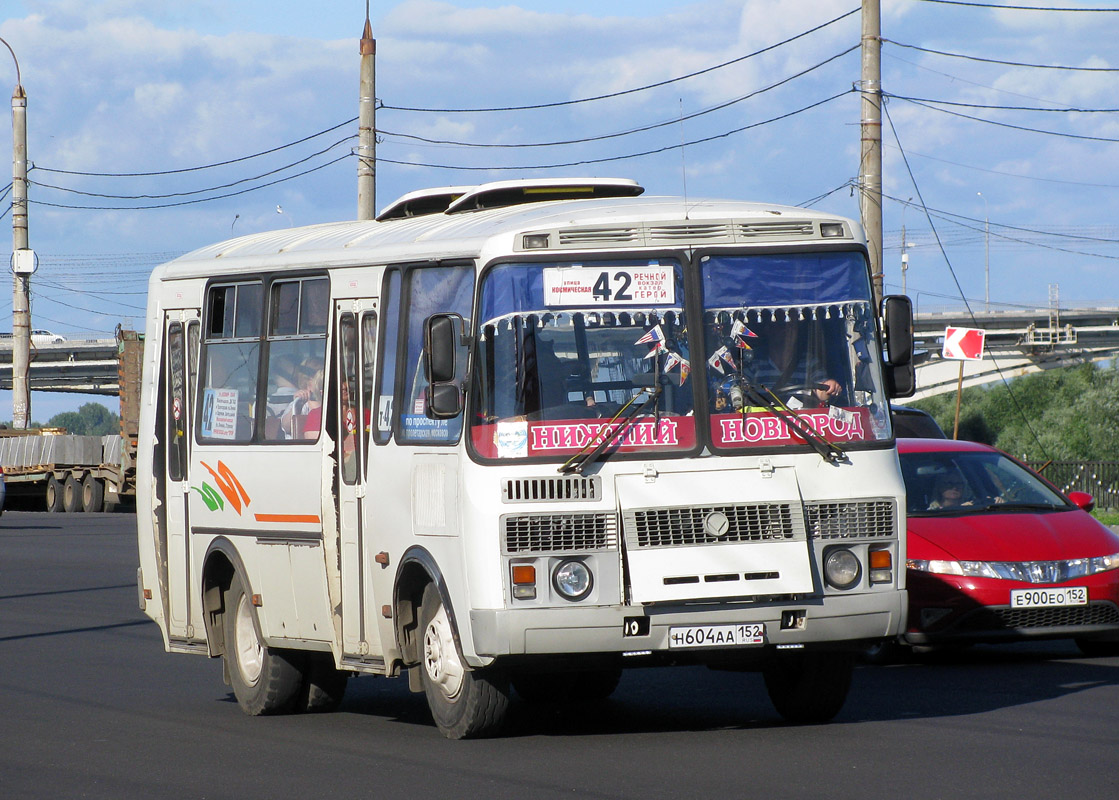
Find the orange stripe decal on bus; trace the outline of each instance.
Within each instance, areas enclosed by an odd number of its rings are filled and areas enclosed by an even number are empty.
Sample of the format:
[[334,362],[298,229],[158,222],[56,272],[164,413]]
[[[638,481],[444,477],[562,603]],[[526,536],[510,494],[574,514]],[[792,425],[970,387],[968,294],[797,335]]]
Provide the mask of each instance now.
[[229,502],[239,516],[241,512],[242,500],[246,507],[251,503],[249,496],[230,468],[219,459],[217,471],[204,462],[200,462],[202,466],[208,470],[214,478],[222,494]]
[[320,522],[320,516],[311,514],[255,514],[255,520],[259,522],[288,523],[294,523],[317,524]]

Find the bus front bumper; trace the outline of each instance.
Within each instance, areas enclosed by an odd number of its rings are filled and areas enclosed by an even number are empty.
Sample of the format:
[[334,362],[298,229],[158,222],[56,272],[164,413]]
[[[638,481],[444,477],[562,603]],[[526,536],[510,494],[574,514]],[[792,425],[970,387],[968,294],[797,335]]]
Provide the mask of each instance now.
[[673,630],[703,626],[729,626],[748,623],[764,623],[764,644],[781,647],[841,641],[881,639],[898,635],[905,621],[906,595],[903,589],[824,598],[814,597],[777,604],[717,604],[504,609],[470,611],[473,654],[464,654],[470,662],[474,654],[482,663],[496,657],[526,655],[612,653],[623,654],[713,649],[680,646],[680,635],[670,639]]

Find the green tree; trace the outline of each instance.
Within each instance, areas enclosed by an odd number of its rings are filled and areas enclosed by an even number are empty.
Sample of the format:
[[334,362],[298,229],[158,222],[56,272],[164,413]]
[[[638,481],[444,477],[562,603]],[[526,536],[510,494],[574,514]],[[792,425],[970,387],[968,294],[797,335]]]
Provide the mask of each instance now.
[[65,428],[69,433],[79,435],[102,435],[119,433],[119,417],[99,403],[85,403],[75,412],[63,412],[55,415],[48,420],[47,426]]
[[[991,443],[1006,451],[1029,460],[1119,460],[1119,370],[1113,367],[1100,368],[1089,363],[1072,367],[1050,370],[1019,377],[1005,384],[971,388],[963,392],[961,402],[960,438]],[[951,435],[955,410],[956,394],[950,392],[911,404],[933,415],[944,430]]]

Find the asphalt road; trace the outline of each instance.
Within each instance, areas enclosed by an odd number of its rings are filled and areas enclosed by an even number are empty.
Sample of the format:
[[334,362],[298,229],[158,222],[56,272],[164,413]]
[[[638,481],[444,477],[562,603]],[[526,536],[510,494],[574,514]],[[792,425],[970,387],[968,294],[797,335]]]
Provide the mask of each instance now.
[[421,696],[408,693],[405,680],[354,679],[341,710],[333,714],[256,718],[244,716],[222,681],[219,661],[164,653],[156,626],[141,615],[136,602],[133,515],[6,512],[0,520],[0,799],[95,798],[465,798],[843,798],[1119,798],[1119,659],[1081,660],[1071,642],[974,648],[956,655],[886,667],[860,667],[846,708],[831,725],[785,727],[769,705],[760,677],[687,668],[627,672],[611,701],[589,708],[513,706],[509,734],[497,740],[454,742],[443,739],[432,725]]

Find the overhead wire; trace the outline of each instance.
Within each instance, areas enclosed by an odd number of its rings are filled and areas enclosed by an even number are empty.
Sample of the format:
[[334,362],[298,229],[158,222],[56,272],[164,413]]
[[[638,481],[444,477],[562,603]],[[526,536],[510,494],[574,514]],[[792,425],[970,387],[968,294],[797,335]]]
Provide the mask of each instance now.
[[705,143],[728,137],[755,128],[783,120],[816,108],[858,90],[850,88],[824,99],[784,114],[717,134],[688,141],[617,156],[584,159],[562,163],[526,165],[477,166],[434,164],[395,160],[378,157],[377,162],[406,166],[439,169],[473,171],[516,170],[546,170],[620,161],[652,155]]
[[40,200],[30,200],[33,204],[50,207],[70,209],[119,211],[147,210],[177,207],[196,204],[241,195],[264,188],[282,183],[316,172],[353,156],[353,153],[347,153],[326,163],[295,174],[256,186],[234,192],[209,197],[171,203],[157,204],[138,206],[88,206],[53,203]]
[[210,169],[239,163],[283,150],[308,141],[336,130],[357,121],[358,117],[354,117],[338,124],[301,138],[272,148],[248,155],[224,161],[209,164],[177,169],[147,172],[123,173],[114,173],[75,171],[36,166],[39,171],[78,176],[97,177],[140,177],[163,176]]
[[303,158],[272,170],[250,177],[243,178],[226,184],[188,191],[162,194],[117,195],[112,194],[88,192],[72,188],[59,186],[37,181],[32,182],[37,186],[80,195],[108,199],[134,200],[149,199],[162,199],[189,196],[217,191],[268,177],[304,163],[329,152],[338,146],[357,138],[356,134],[340,139],[326,148],[311,154]]
[[580,104],[615,98],[662,87],[728,67],[791,43],[836,23],[861,11],[861,5],[826,22],[781,41],[752,52],[688,74],[620,91],[570,100],[527,105],[485,108],[429,108],[397,106],[382,103],[380,107],[389,110],[412,112],[455,113],[482,113],[520,111],[546,109]]
[[[973,310],[963,290],[947,252],[940,239],[939,234],[928,211],[920,188],[907,158],[898,133],[886,104],[882,103],[882,109],[901,155],[912,185],[922,208],[926,213],[926,218],[932,230],[950,274],[974,327],[979,327]],[[1010,386],[1010,384],[993,354],[988,350],[991,360],[1020,416],[1044,455],[1048,459],[1048,452],[1030,423]]]
[[970,0],[918,0],[922,2],[949,5],[974,7],[986,9],[1001,10],[1041,11],[1046,12],[1101,12],[1108,13],[1119,12],[1119,8],[1054,7],[1016,5],[974,2]]
[[988,58],[953,52],[933,49],[900,42],[886,38],[882,38],[882,42],[905,48],[942,56],[978,62],[1037,69],[1086,72],[1097,72],[1108,73],[1119,72],[1119,68],[1105,67],[1088,67],[1065,65],[1053,65]]
[[678,124],[721,110],[785,85],[830,63],[860,48],[862,44],[856,44],[808,68],[762,88],[722,103],[691,114],[624,131],[583,138],[545,142],[521,143],[506,143],[494,142],[484,143],[434,139],[382,129],[378,129],[379,134],[431,144],[475,148],[512,149],[563,146],[589,143],[631,135]]
[[882,96],[887,98],[902,100],[911,104],[941,113],[1005,128],[1063,138],[1079,140],[1106,142],[1119,142],[1119,138],[1094,136],[1041,129],[992,120],[938,107],[930,103],[935,101],[924,102],[920,100],[885,92],[881,92]]

